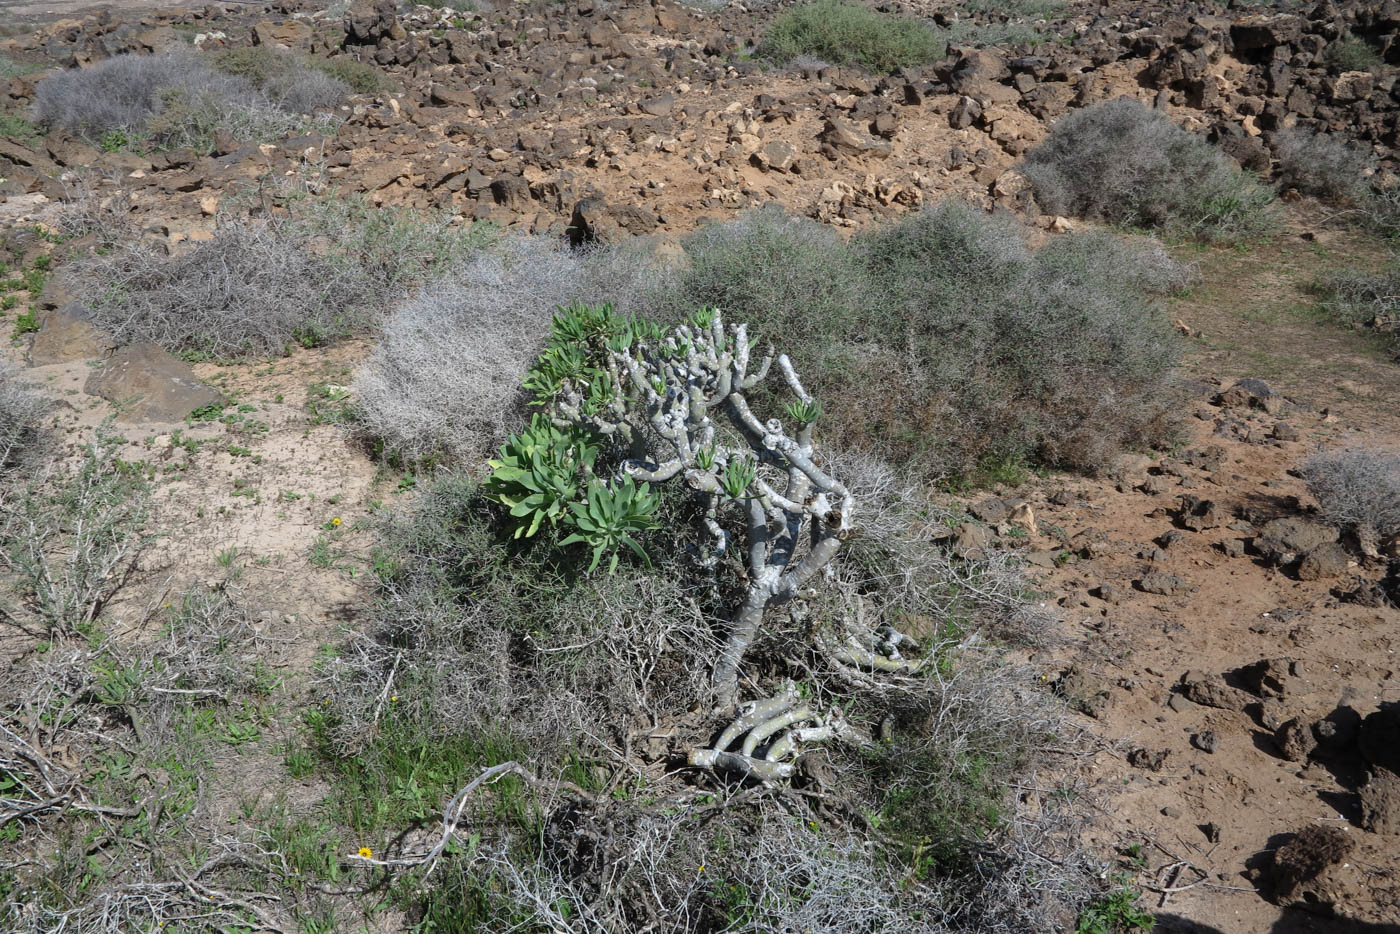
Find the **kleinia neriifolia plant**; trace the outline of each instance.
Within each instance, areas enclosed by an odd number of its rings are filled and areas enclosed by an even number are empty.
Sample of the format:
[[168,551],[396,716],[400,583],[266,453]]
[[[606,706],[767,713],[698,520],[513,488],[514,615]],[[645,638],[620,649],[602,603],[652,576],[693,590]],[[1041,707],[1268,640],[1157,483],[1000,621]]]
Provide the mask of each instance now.
[[[719,710],[734,711],[744,657],[760,636],[767,612],[800,596],[823,575],[855,528],[855,496],[821,464],[813,434],[823,407],[804,387],[788,357],[768,350],[758,357],[744,324],[726,324],[717,309],[704,309],[668,331],[647,320],[617,315],[611,306],[571,305],[556,314],[550,341],[526,379],[526,387],[547,414],[504,446],[487,489],[510,510],[519,535],[532,535],[547,525],[572,530],[560,545],[583,541],[594,549],[593,567],[608,553],[615,569],[620,544],[646,559],[632,533],[654,525],[658,498],[649,486],[679,481],[695,495],[701,543],[696,556],[700,567],[713,576],[742,562],[741,591],[711,676]],[[748,737],[741,753],[728,753],[723,746],[695,752],[695,765],[719,765],[764,779],[782,778],[791,770],[776,763],[802,740],[827,739],[843,731],[840,722],[792,702],[786,694],[745,705],[730,732]],[[860,611],[844,622],[845,632],[814,632],[817,646],[836,664],[909,674],[922,663],[900,659],[897,647],[915,644],[887,627],[867,631]],[[749,397],[773,374],[792,397],[781,418],[759,419]],[[615,452],[611,471],[593,470],[604,461],[601,449]],[[806,720],[814,726],[769,738]]]

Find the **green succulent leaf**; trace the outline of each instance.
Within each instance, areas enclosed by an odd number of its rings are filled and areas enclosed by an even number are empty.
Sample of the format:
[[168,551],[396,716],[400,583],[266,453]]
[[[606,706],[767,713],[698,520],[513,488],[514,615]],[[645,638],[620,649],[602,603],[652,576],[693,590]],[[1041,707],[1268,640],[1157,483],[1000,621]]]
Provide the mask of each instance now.
[[745,498],[751,485],[756,477],[756,467],[752,461],[746,458],[735,458],[727,463],[725,468],[719,479],[722,487],[731,498],[738,499]]

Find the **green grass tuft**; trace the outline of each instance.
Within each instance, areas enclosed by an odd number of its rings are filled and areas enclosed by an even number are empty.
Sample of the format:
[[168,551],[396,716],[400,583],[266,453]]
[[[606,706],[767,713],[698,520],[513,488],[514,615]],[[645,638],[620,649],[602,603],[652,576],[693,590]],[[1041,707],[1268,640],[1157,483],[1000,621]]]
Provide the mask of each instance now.
[[946,37],[916,19],[877,12],[847,0],[816,0],[784,11],[775,19],[759,51],[763,55],[779,62],[787,62],[800,56],[812,56],[837,65],[858,65],[877,73],[887,73],[898,68],[929,64],[942,57],[947,47]]

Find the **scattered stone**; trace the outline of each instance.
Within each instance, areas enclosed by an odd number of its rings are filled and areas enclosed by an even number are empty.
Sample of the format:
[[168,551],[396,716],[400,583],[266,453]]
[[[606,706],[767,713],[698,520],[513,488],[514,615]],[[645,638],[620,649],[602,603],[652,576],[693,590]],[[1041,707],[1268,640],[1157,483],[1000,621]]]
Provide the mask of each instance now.
[[1288,442],[1295,442],[1300,440],[1301,436],[1298,430],[1291,425],[1283,421],[1279,421],[1274,424],[1270,435],[1276,440]]
[[1105,583],[1100,585],[1092,591],[1092,595],[1097,596],[1100,600],[1113,605],[1120,605],[1123,599],[1125,593],[1113,584]]
[[1261,697],[1270,698],[1283,698],[1287,696],[1290,683],[1297,675],[1296,662],[1290,658],[1274,658],[1261,660],[1239,669],[1237,674],[1249,690]]
[[102,366],[90,375],[83,391],[110,401],[117,408],[116,421],[125,423],[178,422],[195,411],[222,401],[222,396],[212,388],[200,382],[188,365],[154,344],[138,344],[119,348],[104,360]]
[[1336,887],[1328,877],[1333,869],[1344,863],[1354,848],[1354,841],[1343,831],[1331,826],[1309,825],[1295,834],[1292,839],[1275,852],[1271,872],[1274,899],[1280,906],[1303,902],[1314,908],[1332,904]]
[[1225,510],[1212,500],[1186,494],[1183,498],[1177,517],[1178,524],[1187,529],[1198,532],[1219,527],[1229,518]]
[[1339,577],[1347,571],[1350,565],[1349,555],[1339,542],[1328,542],[1308,552],[1300,561],[1297,570],[1298,579],[1305,581],[1324,580]]
[[1328,525],[1299,517],[1285,517],[1272,520],[1264,524],[1254,542],[1255,551],[1272,564],[1281,567],[1292,565],[1304,555],[1326,544],[1337,541],[1338,535],[1336,529]]
[[1137,768],[1141,768],[1156,772],[1162,770],[1171,750],[1165,749],[1152,752],[1140,747],[1129,752],[1127,760],[1130,765]]
[[1327,716],[1313,723],[1312,730],[1318,742],[1320,752],[1331,754],[1350,754],[1357,744],[1362,718],[1356,710],[1343,702]]
[[1139,587],[1144,592],[1166,596],[1174,596],[1190,590],[1188,583],[1181,577],[1161,572],[1155,572],[1146,575],[1137,582]]
[[1055,693],[1064,699],[1071,708],[1097,719],[1108,703],[1108,686],[1099,678],[1076,665],[1071,665],[1057,680],[1054,685]]
[[1361,823],[1363,829],[1380,834],[1400,834],[1400,775],[1384,768],[1378,768],[1371,773],[1368,782],[1360,789]]
[[1275,733],[1274,740],[1284,758],[1290,761],[1305,762],[1318,745],[1310,727],[1300,718],[1295,717],[1284,723]]
[[1247,693],[1224,683],[1220,678],[1208,676],[1198,672],[1189,672],[1184,675],[1180,686],[1181,692],[1191,701],[1206,706],[1235,711],[1242,711],[1255,700]]
[[861,156],[870,155],[882,158],[891,154],[892,149],[889,143],[873,138],[838,118],[831,116],[826,119],[825,126],[819,137],[824,155],[833,160],[843,156]]
[[1197,733],[1193,733],[1190,740],[1191,744],[1196,748],[1208,754],[1213,754],[1218,747],[1219,740],[1217,735],[1214,731],[1208,730]]
[[968,511],[976,518],[988,524],[995,524],[1004,520],[1009,512],[1009,508],[1004,500],[996,497],[990,497],[969,507]]
[[1357,742],[1361,754],[1372,765],[1400,773],[1400,703],[1389,703],[1368,715],[1361,722]]
[[665,93],[638,103],[639,110],[648,115],[655,117],[665,117],[670,115],[674,107],[675,100],[673,94]]
[[116,344],[110,334],[94,325],[90,319],[91,311],[80,302],[71,302],[60,308],[49,312],[43,317],[41,329],[34,336],[26,356],[29,366],[39,366],[99,358]]
[[1243,539],[1227,539],[1219,543],[1219,548],[1227,557],[1234,558],[1239,558],[1245,556],[1245,545]]
[[1400,609],[1400,561],[1392,560],[1389,565],[1387,575],[1378,581],[1362,581],[1355,590],[1345,593],[1341,597],[1342,601],[1365,607],[1379,609]]
[[989,529],[976,523],[966,522],[959,526],[953,545],[953,552],[960,557],[965,558],[983,554],[992,537]]
[[790,143],[784,141],[776,140],[767,143],[751,156],[751,160],[761,168],[782,173],[798,173],[800,170],[798,162],[799,151]]
[[1139,489],[1143,492],[1150,495],[1158,495],[1166,492],[1170,488],[1170,483],[1167,477],[1159,475],[1150,475],[1139,485]]
[[1218,405],[1224,407],[1245,407],[1263,410],[1273,415],[1281,415],[1287,409],[1287,400],[1271,388],[1266,381],[1255,379],[1243,379],[1234,384],[1231,388],[1217,394],[1213,401]]

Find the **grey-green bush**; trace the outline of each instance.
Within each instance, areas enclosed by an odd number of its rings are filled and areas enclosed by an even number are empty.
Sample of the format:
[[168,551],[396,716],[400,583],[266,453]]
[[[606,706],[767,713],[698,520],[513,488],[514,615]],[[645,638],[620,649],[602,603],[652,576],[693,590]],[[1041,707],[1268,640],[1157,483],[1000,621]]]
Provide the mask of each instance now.
[[1026,458],[1092,472],[1123,448],[1164,438],[1171,404],[1171,371],[1180,345],[1153,296],[1182,286],[1188,275],[1155,244],[1127,242],[1107,234],[1079,234],[1058,238],[1040,252],[1030,250],[1017,224],[951,201],[858,236],[849,245],[815,223],[766,210],[707,228],[686,240],[690,265],[678,271],[663,307],[678,310],[715,304],[790,355],[825,407],[824,430],[838,444],[875,451],[897,462],[913,462],[926,476],[969,476],[985,463]]
[[1170,235],[1217,241],[1240,241],[1264,235],[1274,226],[1276,215],[1272,192],[1240,168],[1204,138],[1184,130],[1162,114],[1130,98],[1119,98],[1062,116],[1045,141],[1027,153],[1021,169],[1033,185],[1037,200],[1047,211],[1066,215],[1099,218],[1125,226],[1158,229]]
[[1341,528],[1376,534],[1383,538],[1400,534],[1400,450],[1369,447],[1358,447],[1315,454],[1303,465],[1303,476],[1324,517]]
[[835,64],[858,65],[878,73],[887,73],[897,68],[929,64],[944,55],[948,39],[919,20],[876,11],[847,0],[815,0],[786,9],[774,20],[759,52],[781,63],[801,57],[812,57]]
[[218,55],[213,62],[219,70],[246,80],[280,109],[295,113],[308,113],[333,107],[342,102],[351,89],[348,83],[337,79],[317,66],[320,62],[307,59],[284,50],[267,46],[255,46],[244,49],[229,50]]
[[1278,162],[1277,177],[1281,185],[1345,206],[1360,207],[1370,199],[1371,187],[1365,174],[1370,162],[1366,154],[1332,137],[1295,127],[1280,131],[1273,139],[1273,148]]
[[405,210],[375,209],[349,197],[305,198],[294,202],[292,216],[270,220],[225,220],[212,239],[171,257],[140,240],[130,239],[110,251],[75,257],[66,267],[95,321],[123,342],[154,342],[168,349],[226,358],[284,353],[289,344],[318,345],[366,328],[394,300],[447,264],[478,248],[488,236],[478,228],[453,226],[446,215],[424,215]]
[[17,369],[4,363],[0,368],[0,473],[16,464],[37,439],[39,422],[48,403],[28,383],[18,378]]
[[353,389],[361,429],[391,456],[409,463],[434,458],[468,464],[488,456],[525,417],[521,383],[536,354],[543,348],[555,310],[576,300],[598,304],[609,301],[626,313],[645,312],[660,272],[654,260],[624,249],[575,252],[542,238],[515,237],[475,255],[395,307],[369,360],[357,371]]
[[1378,339],[1385,341],[1388,333],[1390,346],[1400,352],[1400,328],[1396,328],[1395,322],[1400,320],[1400,265],[1393,258],[1388,267],[1374,273],[1339,273],[1326,278],[1317,284],[1315,290],[1320,297],[1322,309],[1344,326],[1363,327],[1388,321],[1389,332],[1377,332]]
[[147,140],[158,146],[209,149],[215,131],[223,130],[242,140],[276,139],[304,131],[313,112],[336,105],[350,89],[342,83],[310,68],[292,68],[264,91],[242,76],[212,70],[195,52],[178,50],[151,56],[119,55],[88,67],[52,73],[36,84],[33,119],[43,126],[67,130],[95,142],[112,141],[115,134],[127,142]]

